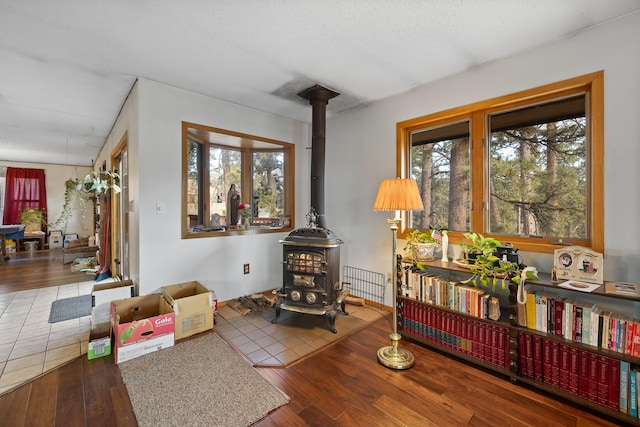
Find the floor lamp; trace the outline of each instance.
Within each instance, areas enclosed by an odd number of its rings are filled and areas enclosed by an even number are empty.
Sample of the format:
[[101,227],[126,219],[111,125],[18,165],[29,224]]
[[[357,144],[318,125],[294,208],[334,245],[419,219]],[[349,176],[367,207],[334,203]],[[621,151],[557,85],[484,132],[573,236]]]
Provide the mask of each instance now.
[[393,331],[390,337],[393,345],[380,348],[377,353],[378,361],[384,366],[395,369],[408,369],[414,365],[415,359],[412,353],[408,350],[398,347],[398,343],[401,338],[397,331],[397,283],[398,279],[397,272],[396,247],[398,224],[401,220],[399,211],[420,211],[424,209],[415,179],[397,179],[382,180],[373,208],[374,211],[395,211],[395,217],[386,220],[392,232],[392,269],[393,309],[392,313],[393,321]]

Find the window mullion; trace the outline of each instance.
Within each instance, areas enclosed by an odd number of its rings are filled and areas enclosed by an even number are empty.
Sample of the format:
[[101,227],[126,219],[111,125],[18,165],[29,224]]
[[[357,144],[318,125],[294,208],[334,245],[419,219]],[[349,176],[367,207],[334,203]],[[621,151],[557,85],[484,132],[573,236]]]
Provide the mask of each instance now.
[[487,133],[486,128],[486,119],[483,112],[473,112],[471,120],[471,133],[472,137],[471,146],[471,230],[477,230],[481,233],[485,232],[485,226],[484,215],[486,204],[485,196],[488,179],[487,173],[483,172],[487,169],[487,153],[485,141]]

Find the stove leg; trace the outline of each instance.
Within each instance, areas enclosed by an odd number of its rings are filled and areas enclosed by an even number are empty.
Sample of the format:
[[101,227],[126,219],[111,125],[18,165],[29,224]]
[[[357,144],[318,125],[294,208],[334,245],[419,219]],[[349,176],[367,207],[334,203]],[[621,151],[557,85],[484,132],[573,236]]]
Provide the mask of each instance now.
[[324,314],[328,317],[330,325],[330,329],[332,333],[336,334],[337,332],[336,328],[335,327],[335,319],[336,315],[335,311],[329,311]]
[[345,315],[349,315],[349,314],[346,310],[346,305],[345,301],[342,301],[340,304],[340,306],[342,311]]
[[275,318],[270,322],[272,323],[276,323],[278,321],[281,311],[281,309],[280,304],[277,304],[276,307],[276,314]]

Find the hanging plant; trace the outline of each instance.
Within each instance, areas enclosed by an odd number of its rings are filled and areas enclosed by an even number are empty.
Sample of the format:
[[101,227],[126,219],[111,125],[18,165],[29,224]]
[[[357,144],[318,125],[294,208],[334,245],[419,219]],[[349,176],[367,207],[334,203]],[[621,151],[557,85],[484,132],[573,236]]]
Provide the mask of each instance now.
[[56,220],[47,226],[51,229],[60,229],[65,230],[69,220],[72,216],[72,213],[75,207],[80,210],[83,219],[86,215],[86,205],[89,198],[90,194],[84,191],[84,181],[79,179],[70,179],[65,182],[65,187],[64,202],[62,211]]
[[50,229],[60,229],[65,230],[69,221],[73,214],[74,209],[79,210],[82,219],[86,218],[87,202],[93,196],[107,195],[112,190],[117,193],[122,190],[118,184],[120,178],[117,173],[105,171],[101,172],[97,171],[92,171],[84,177],[79,179],[68,179],[65,183],[65,187],[64,202],[62,211],[57,219],[48,225]]
[[120,186],[118,185],[120,178],[118,173],[106,171],[92,171],[83,178],[84,190],[98,195],[103,194],[108,194],[111,189],[118,194],[121,190]]

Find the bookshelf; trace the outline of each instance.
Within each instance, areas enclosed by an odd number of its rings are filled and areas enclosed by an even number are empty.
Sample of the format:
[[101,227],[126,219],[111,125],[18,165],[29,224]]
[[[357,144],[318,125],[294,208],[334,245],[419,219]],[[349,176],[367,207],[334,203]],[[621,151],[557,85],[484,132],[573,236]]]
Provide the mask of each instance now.
[[[548,318],[545,327],[538,323],[540,329],[518,326],[517,313],[516,285],[512,283],[498,297],[501,306],[500,317],[496,320],[487,319],[487,305],[490,297],[459,283],[472,273],[454,263],[443,263],[437,260],[425,262],[426,271],[412,273],[408,270],[412,265],[398,256],[398,305],[398,331],[405,338],[505,376],[514,383],[521,382],[633,425],[640,425],[637,406],[639,381],[632,383],[636,367],[640,372],[640,358],[632,351],[633,344],[626,345],[614,344],[612,329],[604,343],[595,341],[581,342],[573,335],[555,329],[555,319]],[[542,275],[540,281],[528,283],[532,294],[549,296],[549,311],[557,301],[583,302],[586,307],[603,306],[606,313],[614,313],[620,308],[619,322],[616,326],[617,331],[623,331],[623,322],[632,326],[637,319],[640,329],[640,300],[599,290],[589,294],[560,288],[552,284],[548,275]],[[617,341],[633,340],[633,327],[626,332],[617,332]],[[640,353],[640,330],[638,330],[638,347],[636,354]],[[475,309],[470,309],[470,301],[477,305]]]

